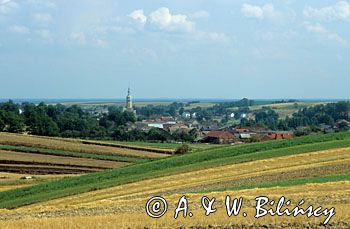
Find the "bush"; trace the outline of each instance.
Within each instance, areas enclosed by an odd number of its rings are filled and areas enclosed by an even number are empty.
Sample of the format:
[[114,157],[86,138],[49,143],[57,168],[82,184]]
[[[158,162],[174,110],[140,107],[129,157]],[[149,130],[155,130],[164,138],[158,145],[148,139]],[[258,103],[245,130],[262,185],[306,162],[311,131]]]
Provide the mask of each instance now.
[[175,154],[183,154],[188,152],[192,150],[191,149],[187,144],[183,144],[175,150]]

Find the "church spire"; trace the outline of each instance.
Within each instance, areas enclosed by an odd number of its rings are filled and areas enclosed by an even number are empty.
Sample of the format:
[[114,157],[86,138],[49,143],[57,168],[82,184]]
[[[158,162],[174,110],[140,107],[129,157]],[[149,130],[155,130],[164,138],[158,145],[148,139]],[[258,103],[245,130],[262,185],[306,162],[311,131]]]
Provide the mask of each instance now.
[[132,99],[131,93],[130,90],[130,85],[128,88],[128,93],[126,99],[126,109],[131,110],[133,110]]

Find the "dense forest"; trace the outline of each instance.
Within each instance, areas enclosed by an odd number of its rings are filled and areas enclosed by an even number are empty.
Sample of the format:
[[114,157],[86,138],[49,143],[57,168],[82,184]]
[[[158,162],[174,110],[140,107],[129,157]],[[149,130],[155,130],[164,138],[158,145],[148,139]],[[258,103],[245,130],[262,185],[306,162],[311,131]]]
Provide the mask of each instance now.
[[[126,128],[127,124],[135,122],[136,118],[132,112],[124,111],[120,108],[110,107],[108,113],[98,115],[85,111],[79,106],[48,105],[41,103],[37,105],[29,103],[17,104],[11,101],[0,104],[0,131],[19,133],[25,132],[36,135],[100,139],[166,141],[172,140],[177,141],[194,141],[198,133],[198,129],[194,129],[188,132],[178,131],[172,134],[166,132],[160,129],[154,128],[146,132],[135,130],[129,130]],[[244,126],[259,126],[274,130],[292,130],[301,135],[320,130],[320,125],[336,126],[340,130],[349,130],[349,124],[348,126],[350,107],[350,102],[337,102],[300,109],[291,116],[281,119],[276,111],[267,107],[254,111],[255,119],[241,118],[239,125]],[[173,103],[169,105],[148,106],[136,108],[138,115],[138,119],[147,118],[155,114],[174,116],[181,115],[184,111],[185,103]],[[229,103],[223,103],[207,108],[192,108],[189,112],[196,112],[196,119],[201,123],[209,122],[216,117],[222,117],[223,121],[229,112],[227,107]],[[237,116],[241,113],[246,112],[250,112],[248,106],[255,103],[253,101],[245,99],[236,102],[230,103],[230,106],[239,107],[236,112]],[[223,127],[226,122],[222,122]]]

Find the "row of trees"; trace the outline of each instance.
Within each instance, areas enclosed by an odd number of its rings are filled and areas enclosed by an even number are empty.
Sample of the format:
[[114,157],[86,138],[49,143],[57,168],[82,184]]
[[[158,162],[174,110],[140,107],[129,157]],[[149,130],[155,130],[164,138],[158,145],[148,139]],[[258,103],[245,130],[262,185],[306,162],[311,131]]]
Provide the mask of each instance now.
[[126,111],[122,111],[118,109],[110,109],[109,113],[98,117],[84,111],[79,106],[73,106],[67,107],[59,104],[57,105],[47,105],[43,103],[37,105],[29,103],[25,103],[21,105],[10,102],[0,103],[0,131],[4,131],[17,133],[26,132],[37,135],[50,136],[75,137],[86,138],[104,138],[112,135],[115,129],[125,126],[127,122],[135,122],[135,117],[133,113]]
[[270,108],[265,108],[261,110],[255,112],[255,120],[241,119],[241,125],[257,125],[261,126],[266,127],[273,130],[294,130],[300,127],[311,126],[318,127],[321,123],[330,126],[336,126],[342,130],[346,130],[350,127],[346,124],[350,119],[350,102],[336,102],[338,103],[333,103],[318,105],[301,109],[290,117],[286,117],[285,119],[279,119],[279,114]]
[[4,131],[16,133],[28,132],[35,135],[48,136],[55,136],[79,138],[112,139],[118,140],[141,141],[194,141],[197,136],[197,130],[193,130],[186,132],[179,130],[172,134],[160,129],[154,128],[147,132],[136,130],[127,131],[127,123],[136,121],[135,115],[131,112],[123,110],[119,108],[110,108],[108,113],[97,116],[87,112],[76,106],[71,106],[67,107],[60,104],[56,105],[47,105],[43,103],[37,105],[30,103],[25,103],[21,105],[10,102],[0,103],[0,131]]

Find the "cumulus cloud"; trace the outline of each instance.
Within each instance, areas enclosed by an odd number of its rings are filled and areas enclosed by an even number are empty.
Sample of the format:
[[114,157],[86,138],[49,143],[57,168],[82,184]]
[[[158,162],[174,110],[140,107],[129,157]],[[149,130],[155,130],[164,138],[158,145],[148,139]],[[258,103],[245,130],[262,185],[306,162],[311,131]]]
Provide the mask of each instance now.
[[271,4],[267,4],[262,6],[247,4],[246,3],[242,5],[241,11],[246,17],[255,18],[261,19],[274,16],[275,12],[274,6]]
[[49,14],[45,13],[41,13],[39,14],[35,14],[34,17],[35,21],[36,21],[41,24],[44,25],[49,25],[52,21],[52,16]]
[[225,34],[223,33],[211,32],[207,34],[209,39],[216,42],[220,42],[225,43],[230,41],[230,38]]
[[178,14],[177,15],[171,14],[169,9],[165,7],[162,7],[153,12],[149,15],[149,18],[150,24],[154,25],[158,28],[162,30],[171,31],[169,32],[182,31],[191,32],[194,28],[194,23],[188,20],[186,15]]
[[136,10],[130,13],[128,16],[134,20],[142,24],[145,24],[147,22],[147,18],[144,14],[143,10],[139,9],[140,10]]
[[169,9],[165,7],[162,7],[152,12],[147,16],[145,15],[143,10],[136,10],[129,14],[129,17],[143,25],[146,24],[154,28],[165,31],[172,32],[177,32],[181,31],[185,32],[189,32],[193,31],[194,27],[194,23],[188,20],[188,16],[181,14],[172,14]]
[[210,14],[206,11],[203,10],[197,11],[187,16],[191,19],[198,19],[209,18]]
[[104,41],[106,40],[98,39],[93,39],[93,41],[96,46],[104,48],[108,46],[108,42]]
[[303,10],[303,14],[308,17],[311,17],[326,21],[335,20],[349,20],[350,18],[350,3],[346,1],[340,1],[332,5],[327,6],[320,8],[313,8],[309,6],[308,6]]
[[70,39],[74,42],[79,43],[77,44],[82,45],[86,44],[86,37],[84,33],[82,32],[72,32],[70,36]]
[[11,32],[19,34],[27,34],[31,31],[25,26],[17,25],[13,26],[10,29]]
[[202,31],[196,29],[194,19],[207,18],[209,17],[209,13],[203,10],[197,11],[192,14],[184,15],[186,14],[176,14],[172,13],[169,9],[165,7],[161,7],[147,15],[145,15],[143,10],[136,10],[128,15],[132,19],[142,25],[142,27],[151,31],[161,31],[173,33],[182,33],[186,34],[186,38],[201,39],[214,42],[225,43],[230,41],[230,38],[226,34],[218,32],[214,32]]
[[338,34],[327,30],[324,26],[319,23],[316,23],[304,22],[303,25],[308,31],[318,35],[319,36],[323,38],[337,42],[339,44],[344,46],[347,45],[347,41],[344,39]]
[[27,0],[26,3],[36,8],[49,8],[53,9],[56,8],[56,4],[53,1],[49,0]]
[[0,0],[0,13],[6,14],[10,12],[14,9],[18,8],[18,4],[15,2],[11,0]]
[[52,42],[53,40],[52,35],[50,31],[45,29],[41,29],[43,30],[37,30],[36,32],[39,37],[46,42]]

